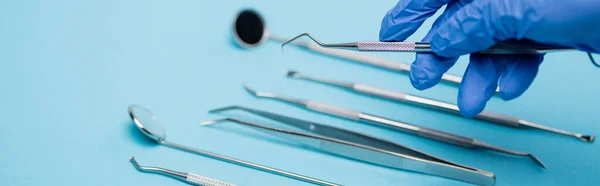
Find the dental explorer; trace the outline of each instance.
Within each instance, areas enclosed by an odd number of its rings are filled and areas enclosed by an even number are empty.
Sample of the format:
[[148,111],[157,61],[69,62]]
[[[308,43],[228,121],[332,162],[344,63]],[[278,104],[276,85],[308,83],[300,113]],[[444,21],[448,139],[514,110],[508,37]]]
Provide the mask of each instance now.
[[217,154],[190,147],[185,146],[178,144],[165,141],[166,133],[162,125],[150,111],[138,105],[130,105],[128,108],[128,112],[138,129],[147,136],[159,144],[175,149],[200,155],[222,161],[270,173],[318,185],[327,186],[339,186],[341,185],[305,176],[277,169],[270,167],[241,160],[230,157]]
[[[419,53],[426,52],[428,53],[433,52],[430,43],[422,42],[388,42],[366,41],[343,43],[338,43],[330,44],[321,42],[309,33],[303,33],[287,41],[281,45],[282,49],[287,44],[303,36],[306,36],[319,45],[328,48],[338,48],[362,51],[371,51],[394,52],[415,52]],[[568,51],[578,51],[575,48],[554,46],[540,44],[529,42],[521,41],[517,43],[505,42],[499,43],[485,50],[477,52],[484,54],[543,54],[551,52]],[[587,54],[592,64],[597,67],[600,66],[594,59],[591,53],[588,52]]]
[[[367,95],[383,98],[394,101],[405,103],[409,103],[415,105],[433,109],[461,116],[459,109],[457,105],[431,99],[379,88],[363,84],[332,80],[320,77],[316,77],[303,74],[296,71],[290,70],[287,74],[288,77],[307,80],[312,82],[316,82]],[[518,128],[525,127],[541,130],[554,133],[577,138],[582,141],[591,143],[595,140],[595,135],[584,135],[579,133],[575,133],[542,125],[521,119],[496,113],[485,111],[483,111],[473,118],[476,119],[497,124]]]
[[294,118],[270,112],[235,105],[211,110],[210,113],[219,113],[230,110],[240,110],[266,118],[294,128],[299,129],[306,132],[301,132],[266,126],[244,120],[228,118],[208,121],[200,123],[204,126],[224,121],[229,121],[240,124],[247,127],[279,137],[300,143],[310,148],[355,160],[372,164],[383,167],[401,170],[406,170],[463,181],[479,185],[494,185],[495,181],[495,175],[490,172],[454,163],[414,149],[392,142],[352,131],[308,121]]
[[[272,35],[267,28],[266,23],[261,15],[257,11],[250,9],[242,9],[236,16],[232,26],[233,27],[232,32],[234,43],[241,48],[248,49],[256,48],[267,41],[273,41],[281,43],[288,41],[288,39]],[[395,72],[408,73],[410,70],[410,65],[405,63],[386,59],[370,55],[362,54],[354,51],[326,48],[311,42],[291,42],[290,44],[320,54],[339,58],[377,67]],[[462,80],[462,77],[449,74],[443,74],[441,80],[450,84],[459,85]]]
[[267,98],[280,101],[306,109],[351,120],[374,124],[379,126],[413,134],[418,136],[435,140],[449,144],[463,147],[473,149],[481,148],[518,156],[524,156],[528,157],[540,166],[544,168],[546,167],[543,162],[531,153],[514,151],[495,146],[475,139],[457,135],[433,129],[418,126],[386,118],[364,113],[357,111],[335,106],[313,101],[282,96],[266,92],[259,92],[244,84],[244,87],[247,92],[256,97],[263,98]]
[[158,167],[150,167],[142,166],[137,162],[133,156],[131,156],[130,161],[134,166],[138,170],[141,172],[145,172],[158,174],[163,175],[177,179],[183,181],[192,185],[203,186],[236,186],[236,185],[225,182],[191,173],[185,173],[171,170]]

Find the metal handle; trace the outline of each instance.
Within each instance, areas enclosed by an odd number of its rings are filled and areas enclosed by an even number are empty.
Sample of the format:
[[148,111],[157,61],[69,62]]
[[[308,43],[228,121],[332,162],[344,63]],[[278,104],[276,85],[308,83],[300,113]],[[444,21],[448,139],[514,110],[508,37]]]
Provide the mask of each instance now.
[[[576,49],[568,47],[558,47],[552,46],[533,43],[523,42],[500,42],[489,48],[481,51],[478,53],[493,54],[541,54],[556,51],[571,51]],[[357,45],[358,50],[363,51],[373,51],[396,52],[432,52],[430,45],[430,43],[414,42],[358,42]]]
[[513,127],[520,127],[519,119],[517,118],[504,115],[500,114],[483,111],[484,112],[482,112],[475,116],[475,118],[491,122],[498,124],[501,124]]
[[504,42],[498,43],[491,47],[485,50],[479,52],[479,53],[492,54],[540,54],[557,51],[572,51],[577,49],[566,47],[559,47],[548,45],[539,44],[530,42],[525,42],[521,41],[517,42],[510,41],[508,42]]
[[313,43],[298,43],[304,46],[313,51],[328,55],[350,60],[356,61],[375,66],[383,68],[390,70],[404,72],[410,72],[410,66],[404,63],[368,55],[364,55],[354,51],[335,49],[325,48]]
[[445,132],[435,130],[421,127],[418,132],[417,134],[420,136],[425,137],[436,140],[452,144],[458,145],[469,148],[475,148],[475,143],[474,145],[475,140],[474,139],[456,135]]
[[[386,59],[374,56],[367,55],[361,54],[355,51],[344,50],[340,49],[325,48],[313,43],[299,42],[298,41],[298,45],[303,46],[312,51],[331,56],[338,57],[344,59],[350,60],[370,65],[389,70],[406,73],[410,72],[410,65],[400,62]],[[441,79],[449,83],[458,85],[462,81],[462,77],[454,75],[448,74],[444,74]]]
[[[435,100],[429,99],[408,95],[406,97],[407,102],[408,102],[425,107],[447,112],[462,116],[457,105]],[[475,116],[475,118],[481,120],[494,123],[499,124],[505,125],[513,127],[519,127],[519,120],[520,119],[504,115],[484,111],[479,114]]]
[[377,88],[362,84],[353,84],[353,89],[358,92],[364,93],[369,95],[381,97],[388,99],[404,102],[409,101],[406,99],[407,95],[403,93],[382,89]]
[[415,42],[370,42],[366,41],[368,42],[358,42],[357,45],[358,50],[363,51],[379,51],[398,52],[415,52],[416,50],[415,46]]
[[188,152],[193,153],[211,158],[218,160],[227,162],[247,167],[262,171],[295,179],[314,184],[326,186],[339,186],[341,185],[325,181],[310,177],[298,174],[285,171],[270,167],[241,160],[230,157],[217,154],[205,151],[202,150],[164,141],[160,141],[160,144],[164,145],[168,147]]
[[193,185],[204,186],[236,186],[236,185],[210,178],[197,175],[192,173],[188,173],[186,180],[186,182],[187,182]]
[[325,113],[329,114],[348,119],[354,120],[356,121],[360,119],[360,112],[355,111],[343,108],[325,104],[311,101],[307,101],[309,102],[306,102],[306,108],[319,112]]
[[361,114],[361,120],[376,124],[380,126],[403,131],[415,134],[424,137],[431,139],[436,140],[447,143],[461,146],[469,148],[472,148],[476,147],[474,143],[475,139],[469,138],[448,133],[431,129],[416,126],[405,123],[376,116],[367,114]]

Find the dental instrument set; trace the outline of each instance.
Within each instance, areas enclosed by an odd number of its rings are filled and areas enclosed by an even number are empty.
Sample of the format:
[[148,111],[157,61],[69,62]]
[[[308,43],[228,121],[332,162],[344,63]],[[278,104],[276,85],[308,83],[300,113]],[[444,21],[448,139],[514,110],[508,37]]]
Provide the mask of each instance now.
[[159,144],[165,146],[182,151],[196,154],[218,160],[262,171],[269,173],[278,175],[318,185],[327,186],[339,186],[339,184],[329,182],[306,176],[290,172],[285,171],[270,167],[250,162],[245,161],[222,155],[178,144],[165,141],[166,133],[162,125],[152,113],[146,109],[138,105],[132,105],[128,107],[128,112],[138,129],[147,136]]
[[272,93],[257,91],[245,84],[244,87],[247,92],[256,97],[261,98],[266,98],[276,100],[302,108],[320,113],[334,116],[360,122],[367,123],[404,132],[426,138],[438,141],[457,146],[473,149],[485,149],[512,155],[528,157],[544,169],[546,167],[540,159],[530,153],[509,150],[486,143],[475,139],[457,135],[433,129],[418,126],[390,119],[357,111],[335,106],[313,101],[277,95]]
[[[311,76],[300,73],[296,71],[290,70],[287,74],[288,77],[316,82],[344,89],[349,91],[356,92],[361,94],[373,96],[390,100],[403,103],[407,103],[456,115],[462,116],[457,105],[436,100],[417,96],[395,91],[384,89],[363,84],[339,81],[318,77]],[[577,138],[582,141],[592,143],[595,139],[595,135],[586,135],[571,132],[546,126],[518,118],[486,111],[483,111],[473,118],[476,119],[492,123],[518,128],[531,128],[563,135]]]
[[266,126],[243,120],[229,118],[205,121],[201,123],[204,126],[226,121],[234,122],[253,129],[287,139],[321,151],[360,161],[384,167],[421,173],[453,179],[479,185],[494,185],[495,181],[495,177],[493,173],[462,165],[445,160],[389,141],[342,129],[317,123],[281,115],[270,112],[239,106],[229,106],[211,110],[210,113],[219,113],[230,110],[242,110],[307,132],[300,132]]
[[[494,173],[452,162],[400,144],[357,132],[243,106],[234,105],[211,110],[210,113],[219,114],[232,110],[241,110],[299,130],[292,130],[270,126],[242,119],[229,117],[201,122],[204,128],[224,122],[232,122],[265,133],[299,143],[311,149],[378,166],[399,170],[403,170],[451,179],[478,185],[490,186],[496,184],[496,177]],[[255,48],[268,41],[273,41],[281,43],[282,52],[285,45],[292,45],[316,53],[348,60],[397,72],[410,73],[410,64],[400,62],[363,54],[358,51],[401,52],[432,53],[431,43],[422,42],[390,42],[364,41],[344,43],[323,43],[307,32],[288,39],[271,35],[262,16],[252,9],[244,9],[237,14],[233,23],[233,40],[236,45],[245,49]],[[314,101],[278,95],[272,93],[257,91],[244,83],[244,89],[254,97],[271,99],[319,113],[395,130],[444,143],[469,149],[480,149],[529,158],[545,170],[546,165],[537,157],[530,153],[511,150],[496,146],[479,140],[358,111]],[[138,105],[129,105],[128,110],[129,115],[139,130],[147,137],[158,144],[166,147],[265,172],[317,185],[328,186],[341,186],[339,184],[246,161],[166,141],[166,133],[162,125],[150,111]],[[407,103],[425,108],[461,116],[458,106],[454,104],[363,84],[307,75],[291,70],[286,73],[289,78],[306,80],[339,88],[349,91],[402,103]],[[595,139],[595,135],[586,135],[546,126],[519,118],[486,111],[482,111],[472,119],[518,128],[530,128],[573,137],[585,142],[592,143]],[[478,53],[495,55],[514,54],[541,54],[564,51],[578,51],[574,48],[520,42],[516,43],[502,42]],[[193,185],[210,186],[235,186],[234,184],[194,174],[175,171],[159,167],[141,166],[132,155],[129,160],[137,170],[171,177]],[[440,80],[458,86],[462,81],[462,77],[444,73]],[[302,37],[309,37],[313,42],[295,41]],[[591,53],[587,53],[594,66],[600,67],[595,61]],[[500,93],[497,86],[496,93]]]

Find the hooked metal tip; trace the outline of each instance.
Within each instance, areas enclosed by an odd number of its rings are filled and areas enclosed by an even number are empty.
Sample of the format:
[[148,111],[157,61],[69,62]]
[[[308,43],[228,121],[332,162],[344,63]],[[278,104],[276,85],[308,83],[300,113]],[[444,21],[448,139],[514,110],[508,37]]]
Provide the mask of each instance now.
[[288,70],[287,75],[289,77],[297,77],[297,74],[300,72],[293,70]]
[[136,169],[141,170],[142,170],[141,166],[139,164],[135,159],[134,156],[130,156],[130,158],[129,158],[131,163],[133,164]]
[[308,33],[303,33],[299,35],[294,37],[289,40],[285,42],[281,45],[282,51],[283,53],[283,48],[286,44],[290,43],[299,38],[303,36],[307,36],[308,37],[316,43],[320,45],[320,46],[324,46],[325,44],[321,42],[314,37]]
[[527,155],[539,165],[543,168],[546,169],[546,167],[544,163],[538,158],[532,154],[528,153]]
[[578,137],[581,141],[590,142],[590,143],[594,141],[595,140],[595,136],[593,135],[581,135],[583,136],[578,136]]

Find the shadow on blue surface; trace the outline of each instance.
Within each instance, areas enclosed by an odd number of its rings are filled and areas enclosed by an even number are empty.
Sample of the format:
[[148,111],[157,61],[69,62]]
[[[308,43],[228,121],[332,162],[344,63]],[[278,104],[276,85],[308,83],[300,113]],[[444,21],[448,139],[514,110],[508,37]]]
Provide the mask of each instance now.
[[126,128],[131,139],[139,144],[140,144],[146,147],[153,147],[158,145],[159,144],[155,141],[151,139],[144,134],[138,129],[133,121],[126,121],[124,125]]

